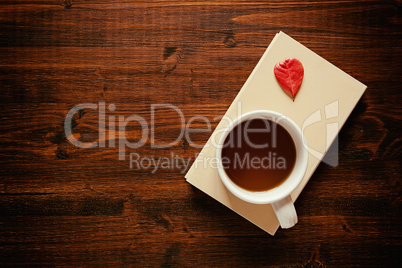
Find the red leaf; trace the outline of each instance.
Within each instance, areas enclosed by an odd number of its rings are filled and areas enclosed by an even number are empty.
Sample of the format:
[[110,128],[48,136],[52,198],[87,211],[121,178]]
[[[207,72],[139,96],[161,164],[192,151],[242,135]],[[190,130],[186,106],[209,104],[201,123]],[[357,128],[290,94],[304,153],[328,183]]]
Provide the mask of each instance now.
[[304,69],[302,63],[298,59],[294,58],[288,58],[282,62],[277,63],[274,68],[274,73],[278,82],[281,86],[284,91],[291,96],[293,100],[294,100],[297,93],[301,85],[303,79],[304,73]]

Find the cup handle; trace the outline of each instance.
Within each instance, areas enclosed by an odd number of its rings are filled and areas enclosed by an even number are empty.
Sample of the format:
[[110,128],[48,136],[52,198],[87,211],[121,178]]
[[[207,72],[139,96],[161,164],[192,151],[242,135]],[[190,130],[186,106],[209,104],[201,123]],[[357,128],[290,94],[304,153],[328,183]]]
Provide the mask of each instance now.
[[285,198],[278,201],[274,203],[272,203],[272,206],[277,217],[279,221],[281,228],[284,229],[290,228],[294,226],[298,221],[298,220],[295,208],[290,196],[285,197]]

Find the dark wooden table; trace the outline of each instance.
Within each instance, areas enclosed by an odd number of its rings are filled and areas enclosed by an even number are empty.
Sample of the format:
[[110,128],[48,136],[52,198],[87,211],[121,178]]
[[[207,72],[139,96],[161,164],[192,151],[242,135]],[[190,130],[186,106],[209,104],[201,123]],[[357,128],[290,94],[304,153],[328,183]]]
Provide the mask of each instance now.
[[[325,267],[396,267],[402,250],[401,179],[401,10],[401,1],[174,1],[75,1],[20,0],[0,2],[0,84],[2,109],[0,119],[0,261],[2,265],[73,266],[224,266]],[[155,149],[150,139],[140,148],[126,148],[124,160],[119,160],[119,140],[108,139],[103,147],[102,138],[95,148],[77,148],[66,139],[64,123],[68,111],[79,104],[91,103],[99,109],[83,108],[74,114],[71,124],[75,138],[87,143],[99,141],[99,127],[114,127],[109,119],[115,119],[116,126],[131,116],[141,116],[149,125],[153,104],[171,104],[181,110],[186,122],[193,116],[205,116],[215,127],[276,33],[282,30],[369,87],[341,131],[339,137],[339,163],[337,167],[321,164],[295,204],[300,222],[292,229],[279,231],[272,237],[186,182],[180,168],[148,169],[129,166],[129,153],[137,153],[144,157],[183,157],[192,161],[200,149],[193,146],[207,142],[210,133],[191,134],[191,141],[183,137],[169,148]],[[167,144],[179,137],[181,122],[176,110],[160,107],[155,112],[154,144]],[[140,122],[127,123],[125,136],[133,144],[141,138]],[[106,109],[106,125],[99,121],[99,112],[104,102]],[[206,129],[206,123],[198,117],[191,126]],[[117,126],[115,136],[122,135]]]

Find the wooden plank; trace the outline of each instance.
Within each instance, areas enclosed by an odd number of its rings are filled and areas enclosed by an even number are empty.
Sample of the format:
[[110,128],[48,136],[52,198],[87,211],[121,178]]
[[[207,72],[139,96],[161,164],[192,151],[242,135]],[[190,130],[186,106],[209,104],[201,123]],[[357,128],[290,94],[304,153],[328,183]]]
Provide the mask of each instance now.
[[[113,0],[79,1],[17,0],[0,3],[0,167],[0,263],[4,266],[161,266],[165,267],[186,266],[351,267],[397,267],[401,248],[401,151],[400,110],[401,34],[400,3],[371,1],[144,1]],[[106,141],[105,148],[84,149],[75,147],[66,140],[63,123],[68,111],[77,104],[86,103],[115,105],[115,110],[106,113],[116,119],[139,115],[150,124],[152,104],[168,103],[182,110],[186,124],[193,116],[203,116],[210,121],[213,130],[256,64],[275,34],[281,30],[369,86],[339,135],[339,160],[337,168],[321,164],[296,203],[300,223],[290,230],[280,230],[272,237],[184,181],[184,165],[155,170],[155,162],[144,168],[130,167],[129,154],[136,153],[145,158],[176,157],[192,162],[199,150],[184,136],[171,147],[164,149],[152,148],[150,138],[140,149],[125,148],[125,160],[118,160],[119,147]],[[157,143],[166,144],[179,137],[182,125],[177,111],[166,108],[157,110],[155,135]],[[99,140],[99,111],[87,109],[74,115],[73,132],[81,141],[92,142]],[[139,123],[133,122],[126,127],[126,137],[133,143],[142,135]],[[191,135],[191,140],[202,146],[209,137],[209,132]],[[192,127],[207,128],[205,122],[199,118],[192,123]]]

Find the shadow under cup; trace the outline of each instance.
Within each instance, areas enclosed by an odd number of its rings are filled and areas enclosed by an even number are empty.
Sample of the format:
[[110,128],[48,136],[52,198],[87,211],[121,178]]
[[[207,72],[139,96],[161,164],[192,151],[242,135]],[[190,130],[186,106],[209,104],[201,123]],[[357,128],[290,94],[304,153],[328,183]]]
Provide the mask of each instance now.
[[[265,110],[257,110],[241,115],[229,124],[223,132],[218,142],[216,154],[218,165],[218,172],[221,179],[228,190],[236,196],[244,201],[256,204],[272,204],[282,228],[291,228],[297,221],[297,216],[290,195],[301,182],[307,169],[308,155],[305,144],[305,140],[301,130],[295,123],[284,115],[277,112]],[[261,167],[267,168],[266,189],[251,187],[246,186],[254,184],[247,182],[243,183],[238,180],[260,180],[264,171]],[[259,143],[252,139],[253,137],[259,141],[267,141],[268,147],[256,150],[253,146],[264,146],[266,143]],[[265,129],[260,127],[262,121],[271,122]],[[275,147],[276,151],[270,150],[269,146]],[[275,176],[282,176],[278,180]],[[250,130],[247,134],[244,129]],[[292,157],[292,145],[294,152]],[[252,168],[261,169],[256,171]],[[275,129],[274,125],[280,127]],[[284,159],[286,167],[283,166]],[[236,178],[231,179],[229,175]],[[265,134],[268,138],[264,139]]]

